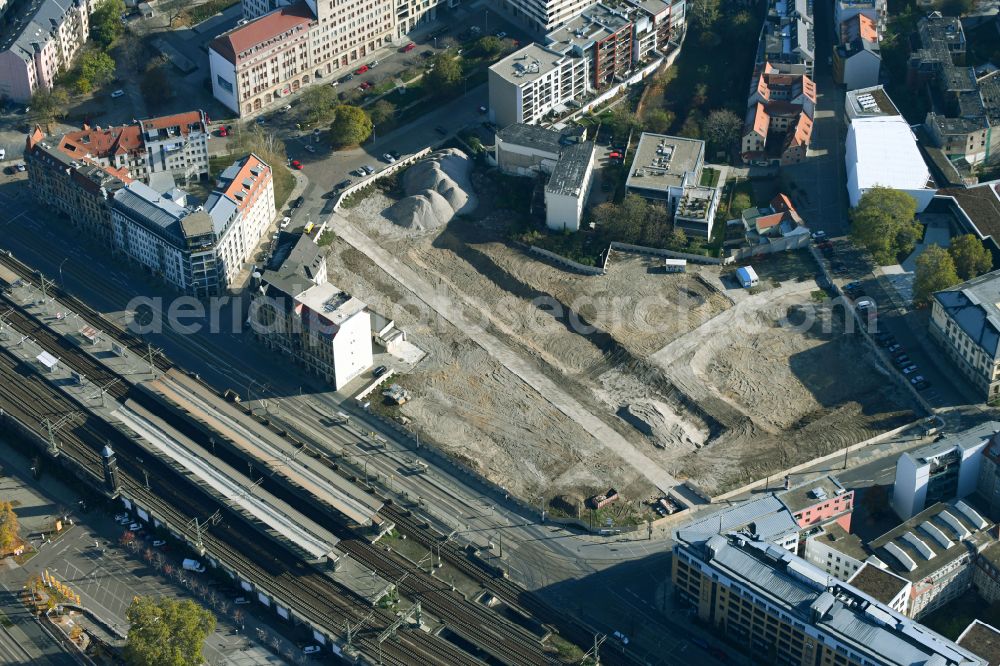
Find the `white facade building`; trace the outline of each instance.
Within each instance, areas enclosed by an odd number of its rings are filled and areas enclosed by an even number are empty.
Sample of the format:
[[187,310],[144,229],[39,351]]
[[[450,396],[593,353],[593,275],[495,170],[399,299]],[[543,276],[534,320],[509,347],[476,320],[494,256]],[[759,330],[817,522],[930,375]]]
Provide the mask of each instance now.
[[916,138],[905,119],[900,116],[881,116],[855,119],[849,125],[845,158],[848,179],[847,186],[851,207],[857,206],[862,196],[870,189],[881,186],[905,192],[914,198],[917,204],[917,212],[922,212],[935,196],[936,189],[927,166],[916,144]]
[[584,206],[588,198],[592,183],[595,151],[595,145],[591,142],[574,143],[563,150],[545,188],[546,221],[548,228],[555,230],[579,231],[582,222]]
[[559,54],[537,44],[530,44],[490,67],[488,75],[489,89],[489,104],[491,119],[501,128],[517,123],[537,124],[551,111],[562,108],[588,91],[589,66],[586,58]]

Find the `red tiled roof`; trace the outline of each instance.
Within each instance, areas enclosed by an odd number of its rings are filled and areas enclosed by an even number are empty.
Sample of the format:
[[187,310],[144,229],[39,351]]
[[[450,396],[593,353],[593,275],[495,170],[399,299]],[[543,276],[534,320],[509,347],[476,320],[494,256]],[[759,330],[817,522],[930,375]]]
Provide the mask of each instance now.
[[753,125],[753,131],[766,137],[770,122],[769,115],[763,103],[758,103],[754,114]]
[[259,166],[263,168],[268,177],[270,174],[269,167],[255,155],[251,153],[246,159],[237,174],[225,189],[224,194],[235,201],[239,209],[244,209],[252,200],[248,197],[237,197],[236,195],[241,192],[245,192],[249,194],[250,190],[243,185],[243,181],[249,178],[258,181],[262,180],[263,176],[254,176],[250,171]]
[[140,121],[141,125],[144,130],[153,129],[164,129],[178,127],[182,135],[187,135],[190,131],[191,127],[197,125],[200,131],[206,131],[203,122],[203,113],[199,110],[187,112]]
[[841,37],[843,42],[849,42],[859,38],[871,42],[878,42],[878,33],[876,23],[869,17],[862,14],[858,14],[846,20],[841,25]]
[[111,155],[137,151],[143,146],[138,125],[129,125],[121,127],[97,128],[93,129],[87,128],[64,135],[59,141],[59,149],[71,157],[79,159],[89,154],[98,157],[105,157]]
[[758,232],[778,225],[784,218],[785,214],[783,212],[757,217],[755,223]]
[[778,212],[793,211],[794,207],[787,195],[783,193],[778,193],[772,200],[770,203],[772,209]]
[[283,7],[220,36],[211,42],[210,48],[218,53],[234,64],[242,53],[291,31],[304,28],[316,19],[306,3],[299,3],[291,6]]
[[811,133],[813,124],[812,121],[805,112],[800,114],[794,133],[790,134],[790,145],[801,145],[808,146],[811,138]]

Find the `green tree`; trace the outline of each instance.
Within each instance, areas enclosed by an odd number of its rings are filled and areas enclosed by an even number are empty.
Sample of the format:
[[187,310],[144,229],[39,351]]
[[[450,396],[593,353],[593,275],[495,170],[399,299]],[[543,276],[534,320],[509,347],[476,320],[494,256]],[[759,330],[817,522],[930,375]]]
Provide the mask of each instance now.
[[854,239],[869,250],[880,265],[888,265],[896,262],[899,256],[907,254],[912,251],[921,232],[920,224],[914,220],[916,209],[916,201],[907,193],[880,186],[871,189],[862,196],[857,207],[851,211],[851,232]]
[[480,38],[477,43],[477,48],[482,55],[487,58],[493,58],[503,53],[504,49],[504,44],[502,39],[492,35],[488,35]]
[[134,599],[127,610],[126,615],[130,625],[123,654],[126,663],[131,665],[156,666],[199,666],[203,661],[202,650],[206,637],[215,629],[216,619],[212,613],[189,599],[180,601],[166,597],[155,598],[143,595]]
[[951,256],[946,250],[938,245],[934,244],[928,247],[917,257],[916,264],[914,287],[914,302],[919,304],[926,303],[933,293],[958,284],[960,280]]
[[94,88],[103,86],[113,80],[115,75],[115,62],[110,55],[101,51],[91,50],[83,54],[80,60],[80,73],[76,80],[76,88],[81,93],[88,93]]
[[975,8],[975,0],[942,0],[936,4],[943,15],[958,17],[968,14]]
[[369,112],[372,123],[379,125],[391,119],[394,115],[396,111],[395,105],[385,99],[381,99],[374,104]]
[[701,137],[701,123],[702,115],[696,110],[691,110],[685,120],[678,134],[683,137],[696,139]]
[[31,111],[30,116],[34,122],[45,124],[65,117],[69,102],[69,96],[65,89],[58,87],[48,90],[40,88],[32,95],[29,104]]
[[462,72],[459,61],[454,57],[446,53],[437,56],[432,69],[427,76],[428,85],[430,90],[441,95],[445,95],[451,92],[458,84],[461,80]]
[[669,131],[669,129],[673,124],[676,116],[673,112],[658,108],[647,112],[643,121],[643,129],[650,132],[663,134]]
[[331,140],[334,146],[338,148],[360,144],[370,136],[373,127],[371,119],[365,111],[359,107],[341,104],[336,109],[335,116],[331,128]]
[[953,259],[957,274],[963,281],[971,279],[992,269],[992,255],[975,235],[967,234],[952,239],[948,252]]
[[710,145],[718,149],[726,149],[740,137],[743,127],[743,120],[731,111],[724,109],[718,109],[709,113],[702,126],[704,137]]
[[171,83],[163,62],[151,64],[143,74],[140,83],[140,90],[145,100],[155,104],[161,104],[173,98],[175,92]]
[[688,14],[697,27],[703,31],[709,29],[716,21],[719,17],[720,13],[720,0],[693,0],[689,5]]
[[20,541],[18,519],[10,501],[5,500],[0,502],[0,555],[5,556],[14,551]]
[[124,33],[124,28],[119,17],[126,11],[126,6],[123,0],[100,0],[89,19],[91,38],[104,49],[110,47]]
[[312,126],[322,125],[332,122],[336,115],[336,110],[339,104],[337,94],[331,86],[321,85],[308,88],[301,96],[298,106],[298,116],[305,122]]

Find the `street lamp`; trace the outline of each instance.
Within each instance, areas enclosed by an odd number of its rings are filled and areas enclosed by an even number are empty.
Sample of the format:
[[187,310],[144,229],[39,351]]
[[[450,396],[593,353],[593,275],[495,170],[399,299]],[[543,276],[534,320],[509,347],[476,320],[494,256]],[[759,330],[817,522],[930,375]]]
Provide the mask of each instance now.
[[60,278],[60,286],[65,290],[65,285],[63,275],[63,267],[65,263],[69,260],[69,257],[65,257],[59,265],[58,271]]

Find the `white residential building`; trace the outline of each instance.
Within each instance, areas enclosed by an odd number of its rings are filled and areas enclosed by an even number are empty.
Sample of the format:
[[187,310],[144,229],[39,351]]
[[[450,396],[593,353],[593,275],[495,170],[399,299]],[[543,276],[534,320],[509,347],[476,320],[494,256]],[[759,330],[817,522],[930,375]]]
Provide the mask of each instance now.
[[586,58],[559,54],[537,44],[530,44],[490,67],[488,75],[489,89],[489,107],[492,120],[501,128],[517,123],[538,124],[551,111],[567,108],[568,103],[582,96],[588,89],[588,62]]
[[114,248],[179,290],[199,297],[222,294],[233,282],[245,262],[252,254],[275,214],[271,168],[252,153],[225,171],[216,189],[203,206],[189,205],[185,194],[177,188],[162,194],[137,180],[114,192],[111,208],[112,243]]
[[549,229],[557,230],[578,231],[582,223],[584,206],[588,198],[592,182],[595,153],[595,146],[593,142],[585,141],[567,146],[562,152],[545,187],[544,196],[546,208],[546,222]]

